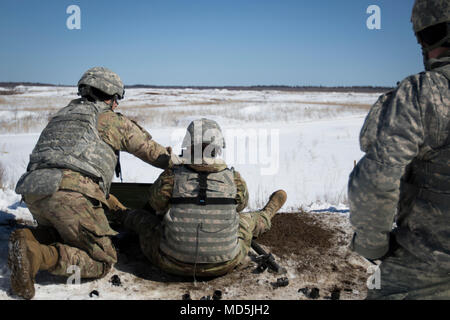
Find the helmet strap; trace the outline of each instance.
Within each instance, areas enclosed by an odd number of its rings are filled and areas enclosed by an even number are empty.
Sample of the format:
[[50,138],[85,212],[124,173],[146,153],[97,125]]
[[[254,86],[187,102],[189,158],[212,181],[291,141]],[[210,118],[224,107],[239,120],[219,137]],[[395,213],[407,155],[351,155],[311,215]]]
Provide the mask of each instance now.
[[421,42],[420,37],[417,33],[416,35],[422,47],[422,51],[424,62],[424,63],[426,70],[429,70],[429,63],[428,53],[435,49],[439,48],[440,47],[447,47],[450,42],[450,23],[447,23],[446,28],[447,26],[447,29],[446,36],[444,37],[440,40],[432,45],[425,45]]
[[428,72],[430,69],[429,59],[428,55],[431,51],[440,47],[446,47],[450,41],[450,36],[449,33],[446,37],[431,46],[422,46],[422,52],[425,68]]
[[119,102],[118,104],[118,95],[116,94],[112,96],[110,100],[109,106],[112,108],[113,108],[115,102],[118,106]]

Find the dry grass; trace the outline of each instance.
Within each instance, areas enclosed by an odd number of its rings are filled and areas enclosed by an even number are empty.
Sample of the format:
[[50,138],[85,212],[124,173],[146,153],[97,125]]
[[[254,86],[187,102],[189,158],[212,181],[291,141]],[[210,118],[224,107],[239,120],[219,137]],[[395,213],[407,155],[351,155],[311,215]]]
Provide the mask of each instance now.
[[61,108],[67,102],[67,98],[55,97],[57,98],[41,97],[32,98],[18,95],[11,98],[7,98],[0,96],[0,113],[6,113],[6,116],[0,117],[0,134],[12,134],[38,132],[42,130],[48,122],[49,117]]
[[216,106],[231,105],[236,106],[269,105],[273,106],[279,104],[292,106],[293,107],[301,105],[308,105],[335,106],[350,109],[367,111],[371,108],[371,104],[354,103],[331,101],[320,102],[316,101],[306,101],[302,100],[284,101],[282,103],[270,102],[263,100],[248,100],[224,98],[209,98],[206,100],[177,100],[175,105],[173,101],[168,104],[135,104],[129,105],[130,102],[141,101],[133,99],[127,100],[121,107],[126,110],[137,109],[174,107],[197,106]]
[[[138,105],[133,105],[129,106],[125,105],[121,106],[120,105],[121,109],[120,111],[129,110],[138,110],[156,108],[162,108],[166,107],[164,105],[152,104],[140,104]],[[130,101],[132,101],[131,99]]]
[[[205,101],[178,101],[175,106],[170,105],[144,104],[129,106],[124,105],[118,111],[131,118],[138,119],[139,124],[153,126],[177,126],[180,120],[193,116],[199,117],[206,116],[211,116],[224,117],[234,120],[238,123],[245,122],[253,122],[278,121],[287,123],[300,120],[333,118],[338,116],[343,113],[357,114],[368,112],[371,106],[367,104],[346,103],[332,102],[315,102],[293,101],[278,103],[260,101],[230,100],[222,100],[216,99]],[[256,112],[242,113],[243,109],[256,106],[260,109]]]
[[[141,125],[154,127],[177,126],[185,119],[191,117],[202,117],[209,116],[229,119],[235,123],[264,122],[283,122],[288,123],[338,117],[341,113],[352,114],[366,113],[371,108],[368,104],[331,101],[322,102],[310,101],[307,97],[296,100],[280,101],[281,102],[266,100],[262,95],[247,99],[240,96],[219,93],[215,96],[206,96],[197,92],[184,91],[178,92],[150,90],[144,93],[149,97],[142,102],[142,97],[127,99],[120,106],[118,111],[135,120]],[[44,128],[53,114],[68,103],[73,97],[59,95],[56,91],[54,96],[39,96],[33,97],[28,94],[22,95],[0,96],[0,113],[6,114],[0,120],[0,134],[11,134],[39,132]],[[176,99],[164,99],[176,96]]]
[[17,95],[22,93],[20,92],[19,92],[12,90],[0,90],[0,96],[3,95]]
[[19,118],[12,119],[6,120],[0,120],[0,134],[10,134],[29,133],[38,132],[42,130],[48,122],[50,115],[44,114],[42,115],[29,115]]
[[[17,107],[15,107],[12,111],[11,108],[5,107],[1,108],[0,106],[0,111],[10,111],[19,112],[17,111],[26,112],[34,112],[38,113],[47,112],[54,112],[59,111],[57,110],[61,108],[49,107],[21,107],[20,109]],[[1,101],[0,104],[1,106]]]
[[368,110],[370,109],[372,105],[368,104],[349,103],[345,102],[332,102],[334,101],[328,102],[317,102],[299,101],[295,101],[295,103],[305,104],[320,105],[340,106],[347,108],[355,109]]

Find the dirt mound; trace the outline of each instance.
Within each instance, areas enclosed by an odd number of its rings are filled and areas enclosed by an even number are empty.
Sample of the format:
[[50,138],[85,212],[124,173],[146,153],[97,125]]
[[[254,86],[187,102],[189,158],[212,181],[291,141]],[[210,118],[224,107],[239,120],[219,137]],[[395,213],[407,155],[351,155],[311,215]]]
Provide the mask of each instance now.
[[301,257],[307,251],[314,249],[320,252],[326,251],[332,247],[333,232],[324,226],[320,225],[316,219],[306,214],[290,213],[276,215],[273,219],[271,230],[259,238],[257,242],[270,247],[275,254],[280,256],[287,257],[294,255]]
[[[271,229],[255,241],[275,256],[276,262],[282,267],[287,269],[287,274],[275,274],[267,270],[261,273],[257,271],[258,264],[255,260],[256,254],[251,250],[245,262],[231,273],[221,277],[200,280],[194,284],[192,277],[179,277],[167,274],[150,264],[139,250],[139,242],[136,236],[128,234],[118,242],[119,264],[116,268],[139,277],[134,280],[152,288],[158,283],[177,288],[170,293],[169,299],[180,299],[187,294],[194,300],[210,295],[216,290],[221,290],[224,299],[326,299],[338,295],[342,299],[363,299],[366,293],[366,285],[367,271],[363,261],[355,254],[347,250],[352,233],[347,216],[330,213],[317,214],[302,212],[298,213],[282,213],[273,217]],[[280,281],[285,276],[289,284],[284,287],[273,285]]]
[[[256,241],[274,256],[277,263],[288,272],[281,274],[274,273],[267,269],[261,272],[258,267],[257,255],[252,249],[241,265],[227,275],[208,279],[201,278],[194,281],[193,277],[178,277],[166,273],[150,263],[140,251],[139,240],[136,235],[123,233],[113,239],[118,253],[118,262],[108,276],[97,280],[83,280],[81,285],[75,289],[66,285],[66,278],[60,278],[44,272],[38,274],[36,281],[37,299],[55,299],[55,288],[52,284],[60,284],[57,297],[76,299],[169,299],[180,300],[188,296],[194,300],[216,296],[219,291],[223,300],[279,300],[335,299],[344,300],[364,299],[367,291],[368,262],[347,248],[353,233],[347,216],[334,213],[284,213],[274,217],[272,229]],[[0,298],[7,297],[6,293],[9,289],[9,276],[0,280]],[[11,226],[0,243],[0,261],[7,253],[7,242]],[[0,263],[0,273],[3,265]]]

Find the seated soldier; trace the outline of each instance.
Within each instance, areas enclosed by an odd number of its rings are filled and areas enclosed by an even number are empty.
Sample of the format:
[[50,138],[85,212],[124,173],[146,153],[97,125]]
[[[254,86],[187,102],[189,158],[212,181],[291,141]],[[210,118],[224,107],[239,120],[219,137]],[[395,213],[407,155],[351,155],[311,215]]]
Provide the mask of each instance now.
[[156,214],[141,210],[128,210],[119,216],[126,230],[133,231],[139,235],[141,248],[144,254],[152,263],[168,273],[185,276],[203,277],[218,276],[231,272],[246,257],[251,246],[252,237],[257,237],[270,229],[271,220],[287,199],[286,191],[280,190],[272,194],[268,203],[261,211],[242,213],[248,202],[248,192],[246,184],[238,172],[228,168],[225,162],[217,157],[226,146],[219,126],[214,120],[202,119],[191,122],[183,143],[183,155],[186,165],[178,165],[164,171],[151,187],[149,201]]

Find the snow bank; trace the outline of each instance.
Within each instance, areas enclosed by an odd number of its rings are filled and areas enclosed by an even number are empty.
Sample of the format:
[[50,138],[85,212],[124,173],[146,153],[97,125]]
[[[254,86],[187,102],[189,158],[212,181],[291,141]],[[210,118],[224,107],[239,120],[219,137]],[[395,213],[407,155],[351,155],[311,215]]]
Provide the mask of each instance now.
[[30,212],[24,203],[21,202],[21,196],[16,194],[13,190],[8,189],[4,190],[0,189],[0,224],[7,224],[9,220],[13,220],[18,219],[31,222],[34,220]]

